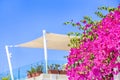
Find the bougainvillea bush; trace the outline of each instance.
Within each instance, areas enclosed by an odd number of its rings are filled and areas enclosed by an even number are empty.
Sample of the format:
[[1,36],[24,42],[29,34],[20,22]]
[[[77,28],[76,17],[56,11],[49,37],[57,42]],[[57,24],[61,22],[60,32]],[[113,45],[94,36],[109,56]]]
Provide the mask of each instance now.
[[[80,33],[76,33],[76,37],[72,38],[71,39],[71,43],[69,44],[70,48],[71,46],[70,53],[67,58],[68,58],[68,62],[66,67],[67,73],[69,80],[114,80],[113,75],[117,75],[120,71],[120,63],[119,59],[120,55],[120,6],[116,7],[118,8],[113,8],[105,7],[97,8],[100,10],[107,10],[108,12],[109,13],[104,16],[101,12],[96,12],[97,15],[102,18],[100,21],[92,21],[92,19],[88,17],[84,17],[84,20],[80,20],[82,21],[76,23],[72,21],[64,23],[67,24],[73,24],[71,25],[78,27],[81,31],[81,28],[83,32],[81,35]],[[71,34],[73,34],[72,32]],[[80,34],[80,38],[79,35]]]

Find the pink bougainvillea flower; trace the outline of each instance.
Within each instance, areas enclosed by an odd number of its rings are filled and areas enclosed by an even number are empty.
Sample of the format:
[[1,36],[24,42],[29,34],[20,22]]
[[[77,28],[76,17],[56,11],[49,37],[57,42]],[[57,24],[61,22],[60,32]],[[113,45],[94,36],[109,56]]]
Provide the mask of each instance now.
[[[80,43],[79,47],[70,49],[70,53],[68,57],[68,62],[66,67],[68,78],[70,80],[113,80],[113,75],[117,75],[119,73],[120,69],[120,59],[119,61],[120,53],[120,6],[118,6],[118,9],[116,9],[108,14],[107,14],[105,18],[104,18],[99,22],[95,24],[87,24],[86,20],[85,22],[85,26],[82,38],[80,41]],[[76,23],[76,25],[80,26],[80,23]],[[89,33],[88,30],[91,29],[91,30]]]
[[80,26],[80,23],[78,22],[75,24],[78,26]]

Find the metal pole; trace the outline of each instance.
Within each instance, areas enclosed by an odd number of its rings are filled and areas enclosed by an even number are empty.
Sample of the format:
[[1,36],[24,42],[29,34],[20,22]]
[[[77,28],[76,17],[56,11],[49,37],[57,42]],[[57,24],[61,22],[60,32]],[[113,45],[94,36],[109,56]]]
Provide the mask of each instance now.
[[9,68],[11,77],[12,80],[14,80],[12,68],[10,57],[8,46],[6,45],[5,47],[7,56]]
[[48,73],[48,69],[47,64],[48,66],[47,59],[47,50],[46,37],[46,32],[47,31],[43,30],[43,37],[44,47],[44,51],[45,63],[46,69],[46,73]]

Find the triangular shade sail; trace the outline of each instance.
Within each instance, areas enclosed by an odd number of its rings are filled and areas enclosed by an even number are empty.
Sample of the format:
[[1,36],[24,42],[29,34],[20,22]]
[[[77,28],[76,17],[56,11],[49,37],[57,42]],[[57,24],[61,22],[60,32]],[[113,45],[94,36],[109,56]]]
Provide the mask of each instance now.
[[[70,43],[70,37],[69,37],[66,35],[57,34],[51,33],[46,33],[46,38],[47,44],[46,42],[47,46],[47,49],[51,49],[60,50],[68,50],[71,48],[67,45]],[[18,43],[17,47],[23,47],[36,48],[44,48],[43,36],[41,37],[40,37],[36,39],[25,43],[19,44]]]

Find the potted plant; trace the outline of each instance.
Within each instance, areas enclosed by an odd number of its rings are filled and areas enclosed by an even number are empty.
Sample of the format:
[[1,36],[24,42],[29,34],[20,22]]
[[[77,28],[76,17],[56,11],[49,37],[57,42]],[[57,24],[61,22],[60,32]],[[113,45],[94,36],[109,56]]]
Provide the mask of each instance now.
[[36,75],[36,69],[33,67],[31,67],[31,73],[32,77],[35,77]]
[[27,72],[27,78],[31,78],[32,77],[32,73],[29,69]]
[[63,64],[61,68],[61,70],[59,70],[59,74],[66,74],[66,69],[65,71],[66,65],[67,64]]
[[37,65],[36,70],[36,76],[39,76],[42,72],[43,74],[43,65],[41,64],[42,65]]
[[51,74],[59,74],[59,69],[60,65],[58,64],[53,64],[49,66],[48,67],[48,73]]

